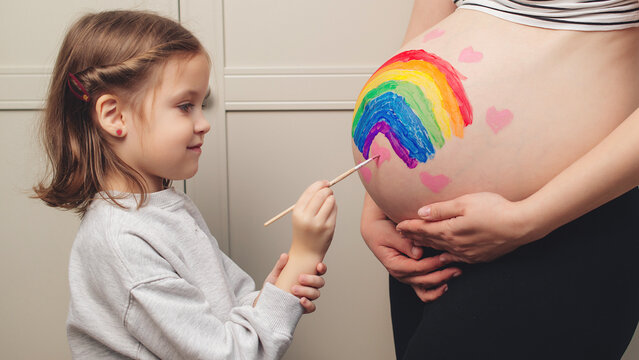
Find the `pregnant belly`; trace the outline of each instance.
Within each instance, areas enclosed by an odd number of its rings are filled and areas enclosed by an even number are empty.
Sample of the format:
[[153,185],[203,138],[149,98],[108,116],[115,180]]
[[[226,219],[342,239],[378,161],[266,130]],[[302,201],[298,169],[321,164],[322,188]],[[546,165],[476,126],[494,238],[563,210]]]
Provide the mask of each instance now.
[[[360,177],[367,191],[380,208],[395,222],[416,217],[417,209],[429,203],[451,199],[467,193],[482,191],[496,192],[514,201],[525,198],[595,145],[637,106],[637,85],[624,79],[623,71],[612,71],[609,77],[593,85],[596,75],[582,68],[605,67],[608,60],[592,52],[589,64],[579,64],[583,56],[562,56],[555,51],[574,39],[563,38],[567,32],[538,29],[512,24],[474,11],[458,11],[443,22],[414,39],[376,71],[363,88],[356,103],[351,133],[355,161],[359,162],[374,156],[379,157],[360,171]],[[626,85],[628,92],[611,100],[605,94]],[[586,54],[593,45],[586,45],[576,52]],[[535,50],[535,41],[544,44]],[[508,29],[519,32],[510,36]],[[479,24],[475,29],[466,24]]]

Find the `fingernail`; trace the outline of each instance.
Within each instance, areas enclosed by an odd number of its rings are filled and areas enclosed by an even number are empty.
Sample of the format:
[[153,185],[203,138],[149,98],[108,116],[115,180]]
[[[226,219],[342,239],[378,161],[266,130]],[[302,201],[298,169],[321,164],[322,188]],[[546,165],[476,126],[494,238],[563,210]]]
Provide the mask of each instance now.
[[445,285],[444,288],[444,290],[442,291],[447,292],[448,290],[448,285]]
[[454,278],[459,277],[461,274],[461,272],[456,272],[451,276]]
[[431,213],[431,208],[428,206],[424,207],[423,207],[418,210],[418,215],[423,218],[429,217]]
[[418,257],[420,254],[420,249],[419,249],[416,247],[412,247],[411,249],[411,253],[413,256],[414,257]]
[[446,263],[450,261],[449,257],[445,255],[440,255],[440,257],[439,258],[442,263]]

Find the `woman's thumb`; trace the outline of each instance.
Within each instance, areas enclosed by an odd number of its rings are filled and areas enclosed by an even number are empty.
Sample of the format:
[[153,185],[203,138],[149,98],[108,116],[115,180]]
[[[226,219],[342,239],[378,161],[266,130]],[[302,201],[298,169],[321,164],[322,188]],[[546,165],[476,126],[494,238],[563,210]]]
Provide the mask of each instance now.
[[446,201],[448,202],[434,203],[423,207],[418,210],[418,216],[424,220],[433,221],[437,221],[449,219],[455,217],[462,215],[462,210],[460,206],[456,202],[450,201]]

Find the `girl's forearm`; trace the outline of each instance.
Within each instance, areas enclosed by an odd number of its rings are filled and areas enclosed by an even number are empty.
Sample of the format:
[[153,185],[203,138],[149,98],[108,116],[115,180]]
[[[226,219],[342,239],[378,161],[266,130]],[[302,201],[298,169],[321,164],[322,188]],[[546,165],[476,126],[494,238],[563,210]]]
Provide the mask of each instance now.
[[291,292],[292,286],[299,284],[298,278],[302,274],[316,274],[317,263],[318,264],[323,261],[323,257],[316,254],[297,252],[293,249],[289,253],[289,259],[274,285],[287,292]]
[[628,191],[639,184],[639,147],[637,143],[639,136],[639,109],[637,109],[612,132],[595,147],[559,174],[538,191],[521,202],[524,216],[532,226],[531,241],[535,240]]

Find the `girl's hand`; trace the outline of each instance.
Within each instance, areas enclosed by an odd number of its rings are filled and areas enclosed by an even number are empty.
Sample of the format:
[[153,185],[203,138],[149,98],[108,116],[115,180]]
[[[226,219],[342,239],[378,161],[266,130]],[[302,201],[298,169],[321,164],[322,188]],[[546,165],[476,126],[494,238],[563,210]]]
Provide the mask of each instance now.
[[397,229],[406,237],[412,240],[417,244],[441,250],[448,253],[441,255],[449,261],[457,261],[471,263],[488,262],[512,251],[523,245],[540,237],[532,235],[533,225],[525,214],[520,202],[512,202],[495,193],[476,193],[462,196],[456,199],[444,202],[434,203],[419,209],[418,214],[421,219],[403,221],[397,225]]
[[298,281],[299,285],[294,285],[291,290],[292,294],[300,298],[300,302],[305,310],[305,314],[311,313],[315,311],[317,306],[312,302],[320,297],[320,293],[319,289],[325,285],[325,281],[322,277],[328,269],[324,263],[318,263],[316,269],[317,273],[316,275],[302,274],[298,277]]
[[[288,256],[290,258],[274,285],[285,291],[292,293],[296,291],[303,297],[315,298],[319,297],[319,292],[307,289],[309,287],[317,289],[324,285],[313,278],[306,278],[306,275],[321,271],[317,264],[322,261],[331,242],[335,228],[336,220],[336,206],[332,191],[328,186],[328,181],[318,181],[307,188],[295,205],[293,213],[293,238]],[[314,311],[315,307],[307,303],[310,300],[301,300],[302,304],[308,312]],[[300,282],[300,276],[309,281],[304,284]]]
[[391,276],[404,283],[411,285],[418,297],[425,302],[430,302],[440,297],[448,289],[446,282],[453,277],[461,275],[461,270],[457,268],[442,268],[449,263],[444,261],[438,256],[420,259],[423,252],[421,247],[414,247],[412,241],[402,236],[396,231],[394,223],[381,211],[367,193],[361,220],[361,233],[366,243],[373,253],[386,268]]
[[[304,274],[300,274],[298,280],[299,285],[294,285],[291,289],[292,294],[300,298],[300,304],[303,306],[305,314],[311,313],[315,311],[316,307],[313,301],[319,298],[320,293],[319,289],[325,285],[325,280],[321,277],[327,272],[327,266],[321,262],[316,265],[316,275]],[[265,283],[275,284],[285,266],[288,261],[288,254],[282,253],[279,258],[273,269],[266,278]]]
[[328,181],[318,181],[309,186],[300,197],[295,205],[293,212],[293,239],[291,247],[291,256],[298,256],[316,258],[321,261],[326,253],[331,242],[334,233],[336,222],[337,209],[332,190],[328,186]]

